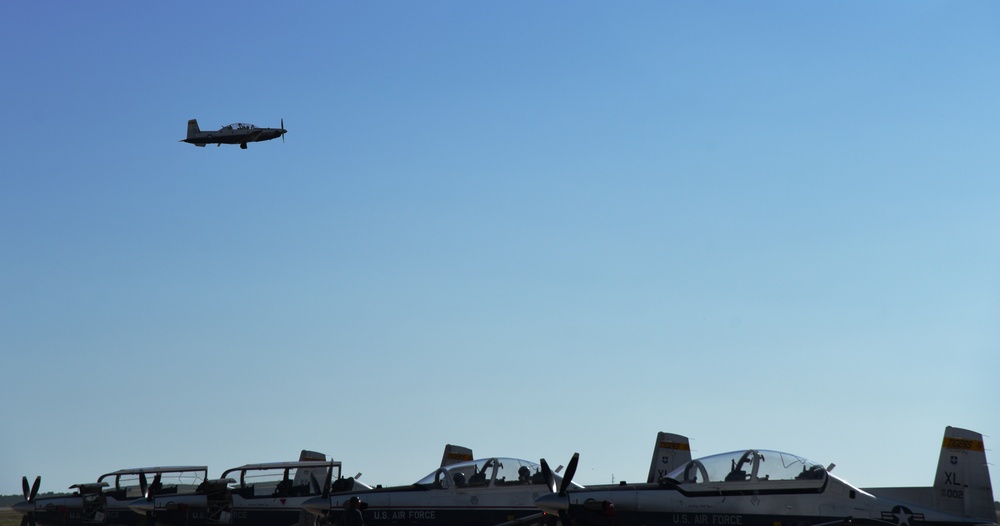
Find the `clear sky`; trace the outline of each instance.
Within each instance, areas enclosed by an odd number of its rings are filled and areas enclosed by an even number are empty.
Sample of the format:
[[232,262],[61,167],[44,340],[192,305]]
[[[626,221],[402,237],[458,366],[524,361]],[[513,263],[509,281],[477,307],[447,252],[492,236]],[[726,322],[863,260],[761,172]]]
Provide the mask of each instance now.
[[[860,486],[931,485],[945,425],[984,432],[992,463],[1000,443],[1000,31],[1000,5],[995,2],[383,2],[7,2],[0,4],[0,95],[0,343],[5,411],[0,430],[0,494],[20,493],[20,476],[43,476],[42,491],[60,490],[117,468],[206,463],[212,476],[240,464],[294,459],[302,447],[326,452],[371,484],[411,483],[436,468],[446,442],[472,447],[477,456],[511,456],[562,464],[579,451],[578,483],[645,480],[657,430],[689,435],[697,456],[753,447],[784,450],[838,466],[835,473]],[[286,141],[200,148],[180,142],[192,117],[206,130],[234,122],[287,127]]]

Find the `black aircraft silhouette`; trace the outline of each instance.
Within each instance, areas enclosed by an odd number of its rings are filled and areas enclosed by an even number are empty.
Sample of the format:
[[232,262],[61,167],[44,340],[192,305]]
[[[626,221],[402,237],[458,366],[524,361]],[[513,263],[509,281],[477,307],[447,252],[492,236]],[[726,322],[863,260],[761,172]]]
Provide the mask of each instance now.
[[274,139],[280,136],[284,142],[285,131],[282,118],[280,128],[259,128],[251,124],[241,123],[236,123],[225,126],[216,131],[201,131],[195,118],[188,121],[187,137],[181,141],[203,147],[209,144],[240,144],[241,149],[247,149],[247,142],[259,142]]

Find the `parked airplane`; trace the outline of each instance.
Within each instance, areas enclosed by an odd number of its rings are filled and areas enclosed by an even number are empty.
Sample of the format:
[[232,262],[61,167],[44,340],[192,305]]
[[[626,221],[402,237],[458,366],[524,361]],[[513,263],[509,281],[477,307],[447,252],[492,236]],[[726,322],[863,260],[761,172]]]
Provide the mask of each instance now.
[[282,118],[280,128],[259,128],[251,124],[241,123],[236,123],[225,126],[216,131],[201,132],[196,119],[188,120],[187,137],[181,141],[203,147],[209,144],[240,144],[240,149],[247,149],[247,142],[259,142],[274,139],[280,136],[284,143],[284,134],[288,131],[284,130]]
[[[193,493],[171,495],[167,498],[137,499],[131,507],[136,513],[148,515],[152,521],[162,526],[281,526],[298,523],[301,511],[299,507],[304,500],[323,494],[344,491],[368,491],[371,487],[358,481],[360,473],[353,477],[341,478],[341,462],[326,461],[324,454],[303,450],[298,462],[245,465],[225,471],[220,479],[208,480]],[[442,467],[473,459],[471,449],[455,445],[446,445],[441,463]]]
[[969,430],[946,427],[934,486],[927,488],[887,488],[867,490],[860,489],[829,473],[829,469],[798,456],[780,452],[763,450],[736,451],[689,461],[655,482],[643,484],[593,487],[578,490],[567,487],[554,494],[543,495],[535,502],[544,512],[561,517],[563,523],[578,526],[637,526],[651,524],[670,526],[827,526],[853,524],[881,526],[944,526],[997,525],[982,435]]
[[206,480],[191,492],[167,494],[157,493],[133,500],[130,506],[134,513],[147,516],[159,526],[196,526],[219,525],[248,526],[284,526],[298,523],[301,502],[323,493],[323,480],[330,480],[336,473],[337,482],[349,487],[358,486],[366,489],[369,487],[353,479],[340,479],[341,462],[326,460],[325,454],[303,450],[299,461],[250,464],[226,470],[219,479]]
[[[29,490],[26,476],[22,480],[25,500],[11,507],[22,515],[22,526],[79,526],[90,525],[121,526],[135,526],[142,523],[142,518],[129,511],[129,504],[135,499],[151,490],[150,494],[170,494],[179,492],[192,491],[207,478],[207,466],[172,466],[124,469],[101,475],[96,482],[76,484],[69,487],[76,493],[36,498],[41,477],[37,477]],[[152,488],[144,488],[141,480],[146,474],[154,476],[156,483]]]
[[[369,491],[334,491],[322,497],[307,500],[302,509],[324,519],[320,522],[340,523],[348,502],[353,496],[361,499],[365,523],[369,526],[466,526],[523,525],[545,522],[545,517],[534,504],[535,499],[552,490],[545,485],[546,478],[556,482],[561,479],[546,465],[514,458],[496,457],[460,462],[443,466],[411,485],[373,489]],[[678,436],[661,433],[658,437],[650,470],[651,476],[659,469],[673,468],[672,462],[691,460],[686,438],[682,444],[672,442],[668,438]],[[567,466],[561,480],[565,485],[570,484],[577,465],[575,456]]]

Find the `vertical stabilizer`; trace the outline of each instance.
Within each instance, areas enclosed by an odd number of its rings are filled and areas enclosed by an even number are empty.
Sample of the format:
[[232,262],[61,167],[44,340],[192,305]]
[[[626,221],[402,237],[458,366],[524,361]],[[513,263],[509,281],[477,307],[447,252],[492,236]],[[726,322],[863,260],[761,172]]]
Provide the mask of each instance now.
[[[294,486],[303,486],[308,485],[312,491],[317,492],[322,491],[322,485],[327,475],[328,466],[320,468],[318,467],[312,468],[302,467],[295,470],[294,478],[293,482]],[[299,461],[326,461],[326,455],[319,452],[307,450],[301,450],[300,454]]]
[[200,133],[200,129],[196,119],[192,119],[188,121],[187,136],[188,139],[192,138]]
[[670,472],[691,460],[689,441],[687,437],[676,434],[660,432],[657,437],[647,482],[655,482]]
[[299,461],[325,461],[326,459],[325,454],[319,452],[307,450],[302,450],[300,453]]
[[946,428],[934,483],[935,508],[958,515],[980,519],[990,523],[996,520],[992,488],[986,458],[982,434],[973,431],[949,426]]
[[441,465],[443,467],[457,463],[469,461],[473,460],[473,454],[471,449],[461,446],[447,444],[445,447]]

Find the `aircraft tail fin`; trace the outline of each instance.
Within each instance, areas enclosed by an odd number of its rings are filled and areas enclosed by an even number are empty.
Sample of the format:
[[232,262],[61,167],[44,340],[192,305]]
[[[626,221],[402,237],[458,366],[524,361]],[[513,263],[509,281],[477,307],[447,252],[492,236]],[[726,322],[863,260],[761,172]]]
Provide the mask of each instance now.
[[200,129],[196,119],[190,119],[188,122],[187,134],[187,138],[191,138],[196,135],[200,133]]
[[442,458],[441,467],[443,467],[454,464],[473,460],[473,454],[471,449],[461,446],[447,444],[444,449],[444,453]]
[[660,432],[657,437],[647,482],[655,482],[678,467],[692,460],[688,437],[672,433]]
[[947,426],[945,432],[934,483],[935,508],[951,513],[992,522],[996,520],[993,494],[982,434],[974,431]]
[[[307,468],[303,467],[295,470],[293,485],[298,486],[308,485],[316,491],[322,491],[322,485],[325,478],[327,468]],[[302,449],[300,453],[299,461],[326,461],[326,456],[324,453]]]
[[324,453],[314,451],[306,450],[301,450],[300,454],[299,461],[325,461],[326,457]]

